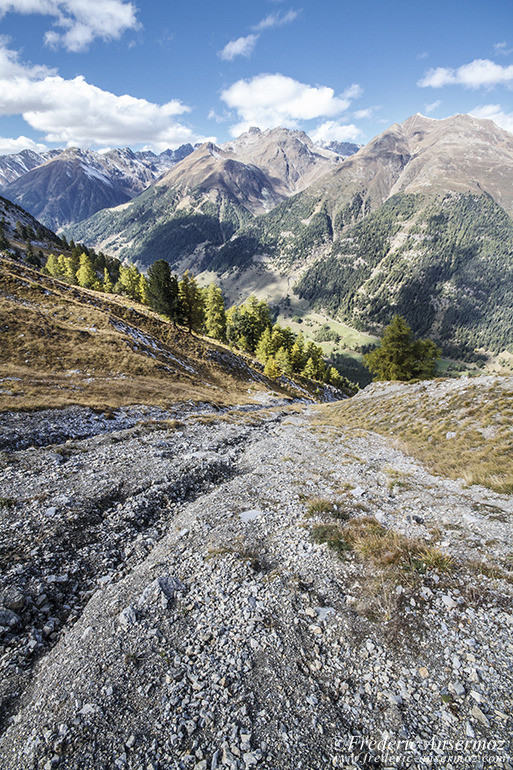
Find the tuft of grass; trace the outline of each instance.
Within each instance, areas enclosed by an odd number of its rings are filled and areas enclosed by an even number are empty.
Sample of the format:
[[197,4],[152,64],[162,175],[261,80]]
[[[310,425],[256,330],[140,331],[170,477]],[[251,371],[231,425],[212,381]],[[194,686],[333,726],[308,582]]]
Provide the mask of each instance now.
[[13,498],[7,497],[0,497],[0,509],[11,509],[15,507],[16,502]]
[[351,550],[351,546],[344,538],[340,529],[337,525],[324,524],[320,525],[317,525],[312,528],[312,537],[314,541],[321,544],[325,543],[340,555],[347,551]]
[[434,546],[419,540],[415,540],[381,525],[373,516],[359,516],[339,525],[330,523],[319,525],[312,528],[312,538],[319,543],[325,543],[339,553],[351,551],[374,567],[384,571],[391,570],[423,574],[429,570],[440,572],[451,572],[454,567],[454,560]]
[[454,565],[453,559],[435,547],[419,540],[415,540],[395,531],[386,528],[372,517],[360,517],[349,522],[344,529],[344,536],[355,552],[376,566],[383,568],[396,567],[403,571],[423,573],[430,569],[446,572],[452,570]]
[[343,501],[337,500],[333,501],[325,498],[311,498],[308,502],[306,515],[309,517],[318,516],[331,516],[340,520],[347,520],[350,516],[350,511],[347,504]]

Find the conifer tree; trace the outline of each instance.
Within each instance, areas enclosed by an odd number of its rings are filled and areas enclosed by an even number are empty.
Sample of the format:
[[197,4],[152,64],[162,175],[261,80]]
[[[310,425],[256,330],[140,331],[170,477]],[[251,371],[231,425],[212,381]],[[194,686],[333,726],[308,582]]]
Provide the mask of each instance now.
[[283,337],[284,341],[283,345],[290,354],[295,341],[296,336],[292,330],[288,326],[281,329],[281,333]]
[[76,274],[80,266],[80,257],[73,253],[68,257],[67,257],[65,273],[74,284],[77,281]]
[[204,296],[205,315],[204,322],[206,334],[215,339],[222,340],[226,340],[226,314],[223,295],[219,287],[212,283],[207,289]]
[[364,356],[365,363],[375,376],[375,380],[393,380],[406,381],[414,379],[424,379],[433,377],[436,371],[436,362],[442,353],[431,340],[415,340],[411,329],[403,317],[396,315],[390,324],[385,330],[379,347]]
[[49,253],[45,266],[46,271],[52,276],[55,277],[59,275],[59,266],[57,257],[53,253]]
[[270,378],[275,379],[281,375],[281,371],[273,355],[268,358],[268,359],[264,368],[264,374]]
[[67,277],[68,261],[68,259],[62,254],[60,254],[57,259],[59,272],[58,275],[62,277]]
[[295,341],[290,354],[291,364],[294,372],[300,372],[304,368],[306,361],[304,353],[304,339],[302,335],[303,334],[299,334]]
[[327,374],[326,381],[333,386],[337,387],[341,384],[342,380],[341,376],[335,367],[332,366],[328,369]]
[[103,287],[103,291],[107,293],[113,293],[113,291],[114,287],[109,273],[107,269],[108,268],[104,268]]
[[161,314],[166,316],[176,324],[178,320],[178,283],[176,276],[172,276],[169,264],[166,260],[156,260],[150,267],[147,274],[148,282],[149,303],[151,307]]
[[138,282],[138,298],[141,303],[147,305],[149,304],[149,289],[147,280],[145,276],[140,272]]
[[281,327],[276,323],[272,328],[271,339],[272,351],[275,355],[279,348],[283,347],[285,344],[285,336]]
[[272,326],[271,321],[270,308],[264,300],[259,300],[252,294],[243,304],[235,308],[229,310],[227,324],[227,334],[229,341],[238,346],[253,353],[265,329]]
[[127,294],[132,299],[137,301],[139,298],[139,270],[132,264],[128,264],[126,265],[121,265],[119,276],[119,287],[123,293]]
[[292,374],[292,367],[288,350],[284,347],[280,347],[277,351],[275,357],[276,364],[283,373],[288,375]]
[[309,357],[303,370],[302,373],[304,376],[310,379],[316,379],[317,371],[316,365],[311,357]]
[[186,270],[178,284],[178,294],[180,310],[184,323],[186,324],[190,333],[195,330],[201,329],[203,322],[204,311],[202,295],[195,279],[193,275]]
[[264,331],[260,338],[256,347],[255,353],[256,357],[261,363],[265,364],[274,351],[272,341],[272,335],[269,327],[264,330]]
[[83,252],[80,257],[80,265],[76,275],[77,280],[79,285],[85,288],[92,288],[90,289],[98,288],[98,279],[93,267],[90,257]]

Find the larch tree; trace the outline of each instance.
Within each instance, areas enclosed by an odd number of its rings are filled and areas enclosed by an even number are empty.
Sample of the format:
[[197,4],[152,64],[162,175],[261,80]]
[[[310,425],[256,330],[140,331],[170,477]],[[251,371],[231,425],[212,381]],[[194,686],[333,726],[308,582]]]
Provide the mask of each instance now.
[[204,296],[205,313],[204,320],[205,331],[207,335],[215,339],[222,340],[226,340],[226,313],[223,295],[221,289],[213,283],[208,286]]
[[81,287],[94,289],[98,287],[98,279],[90,257],[83,252],[80,256],[80,265],[77,271],[76,276],[78,283]]
[[186,270],[178,284],[178,294],[181,316],[190,333],[200,330],[203,324],[204,311],[202,295],[194,276]]
[[365,363],[373,374],[375,380],[407,381],[415,379],[428,379],[434,376],[437,366],[437,359],[440,358],[441,352],[432,340],[415,340],[411,328],[402,316],[396,315],[385,330],[379,347],[364,356]]

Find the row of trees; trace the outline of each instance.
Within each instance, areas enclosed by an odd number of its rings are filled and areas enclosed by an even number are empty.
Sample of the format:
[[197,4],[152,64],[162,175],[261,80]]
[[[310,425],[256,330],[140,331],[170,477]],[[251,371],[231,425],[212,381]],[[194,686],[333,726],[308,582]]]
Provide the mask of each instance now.
[[50,275],[67,280],[86,288],[112,293],[122,294],[151,307],[177,325],[186,326],[190,332],[198,332],[252,354],[264,365],[264,373],[273,378],[282,375],[301,374],[311,379],[332,384],[336,386],[349,385],[334,367],[327,367],[323,360],[321,347],[286,328],[273,323],[271,311],[267,303],[252,296],[243,303],[227,310],[225,300],[220,288],[214,284],[201,288],[192,273],[186,272],[180,278],[172,273],[168,262],[159,259],[151,265],[146,277],[133,264],[119,265],[117,282],[113,282],[108,268],[104,266],[103,275],[97,270],[90,255],[84,252],[78,255],[76,247],[70,255],[48,256],[45,268]]
[[253,354],[264,366],[264,372],[271,377],[299,373],[309,378],[339,386],[344,383],[335,367],[326,367],[322,357],[322,349],[312,342],[306,342],[301,335],[297,336],[288,328],[283,328],[273,322],[270,308],[266,302],[251,295],[243,304],[226,309],[224,297],[220,288],[214,284],[202,289],[197,284],[194,276],[186,272],[180,280],[172,274],[168,263],[160,259],[148,269],[148,288],[150,305],[173,321],[187,325],[190,331],[201,331],[212,338],[229,343],[234,347]]

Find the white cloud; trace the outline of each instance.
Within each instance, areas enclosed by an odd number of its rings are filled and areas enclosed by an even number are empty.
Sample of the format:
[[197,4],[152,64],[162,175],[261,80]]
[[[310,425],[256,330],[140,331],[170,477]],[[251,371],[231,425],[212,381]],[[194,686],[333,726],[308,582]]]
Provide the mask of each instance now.
[[291,128],[297,127],[300,122],[323,117],[334,117],[347,110],[352,100],[361,93],[361,88],[355,84],[347,89],[342,95],[336,96],[333,89],[325,86],[314,87],[300,82],[278,73],[279,74],[260,74],[249,80],[239,80],[223,91],[221,97],[229,108],[236,111],[241,122],[231,128],[232,135],[236,136],[250,127],[272,128],[280,125]]
[[334,121],[326,121],[313,130],[309,132],[311,139],[316,143],[323,143],[333,141],[350,141],[358,139],[362,133],[360,129],[353,124],[344,124]]
[[353,117],[358,120],[371,118],[381,107],[379,106],[371,106],[371,107],[358,110],[353,112]]
[[480,106],[472,110],[470,114],[479,119],[489,119],[495,122],[497,125],[506,130],[513,133],[513,113],[505,113],[500,104],[489,104]]
[[55,74],[55,70],[43,66],[33,65],[28,65],[20,61],[18,53],[7,48],[8,42],[8,38],[4,36],[0,36],[0,79],[16,78],[20,76],[24,77],[37,78],[43,77],[47,75]]
[[97,37],[106,40],[118,39],[126,30],[139,28],[136,16],[136,10],[134,4],[125,0],[0,0],[0,17],[7,13],[37,14],[55,17],[54,29],[46,32],[44,42],[53,47],[62,46],[71,51],[84,51]]
[[161,105],[127,95],[119,96],[90,84],[81,76],[70,79],[65,79],[44,69],[23,65],[14,52],[0,48],[0,115],[21,115],[32,128],[43,133],[46,141],[62,144],[83,146],[137,144],[144,143],[160,150],[202,140],[188,127],[176,121],[176,117],[191,110],[177,99]]
[[499,55],[508,55],[513,52],[513,48],[508,48],[508,46],[506,42],[502,42],[494,44],[494,49],[496,54]]
[[360,97],[363,93],[362,87],[358,84],[354,83],[345,90],[342,95],[344,99],[349,100],[355,99]]
[[468,88],[490,87],[500,84],[507,84],[513,82],[513,65],[504,67],[486,59],[479,59],[455,69],[439,67],[429,70],[424,77],[416,84],[422,87],[432,87],[436,88],[448,85],[462,85]]
[[429,104],[426,104],[424,108],[426,115],[428,115],[435,111],[441,104],[441,100],[437,100]]
[[33,150],[37,152],[45,152],[48,148],[43,144],[34,142],[33,140],[24,136],[20,136],[17,138],[6,138],[0,137],[0,155],[17,153],[27,149]]
[[220,58],[224,60],[231,61],[237,56],[242,56],[249,57],[252,52],[259,37],[259,35],[252,34],[230,41],[219,53]]
[[260,32],[270,29],[283,26],[295,20],[299,15],[300,11],[291,10],[284,14],[277,12],[269,14],[256,25],[253,29],[254,34],[249,34],[230,41],[227,44],[217,55],[222,59],[228,61],[232,61],[235,57],[240,56],[249,57],[260,37]]
[[299,15],[299,11],[291,10],[284,14],[276,13],[268,14],[259,24],[254,27],[255,31],[259,32],[263,30],[283,26],[294,21]]

